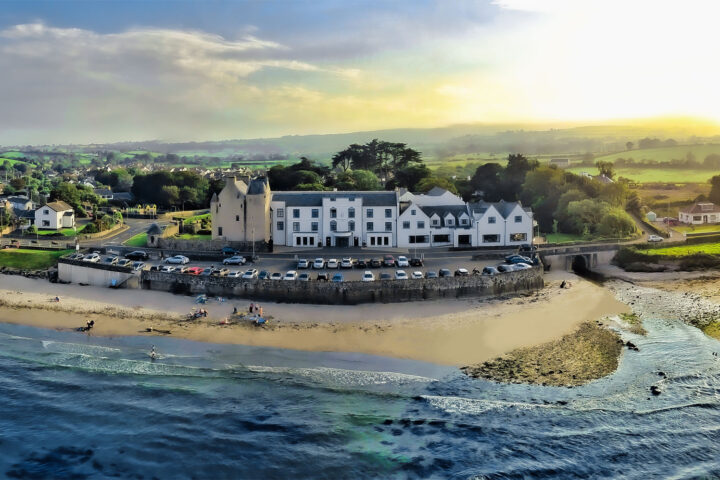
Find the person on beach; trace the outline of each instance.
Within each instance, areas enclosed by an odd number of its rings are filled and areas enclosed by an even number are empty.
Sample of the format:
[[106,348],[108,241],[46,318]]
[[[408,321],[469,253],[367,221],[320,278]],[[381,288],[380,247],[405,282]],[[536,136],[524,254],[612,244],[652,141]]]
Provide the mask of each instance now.
[[566,288],[566,282],[567,281],[563,280],[560,285],[561,290],[562,289]]
[[56,302],[60,302],[60,299],[57,295],[54,300]]
[[238,310],[236,305],[233,309],[233,310],[232,314],[235,315],[239,314],[238,313]]
[[248,311],[249,314],[252,314],[253,313],[254,305],[253,303],[250,303]]
[[259,309],[259,316],[262,317],[263,315],[263,310],[261,306]]

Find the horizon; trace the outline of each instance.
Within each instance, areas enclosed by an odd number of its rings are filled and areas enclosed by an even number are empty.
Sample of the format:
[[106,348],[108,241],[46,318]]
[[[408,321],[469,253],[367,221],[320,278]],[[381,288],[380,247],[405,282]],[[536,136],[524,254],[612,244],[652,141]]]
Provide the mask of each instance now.
[[[470,124],[581,125],[672,117],[720,121],[713,81],[718,72],[709,60],[717,53],[711,26],[717,7],[710,2],[694,1],[679,7],[668,2],[588,2],[511,0],[454,3],[451,8],[439,2],[302,2],[158,1],[153,3],[12,1],[0,13],[0,61],[5,65],[0,96],[9,113],[0,119],[0,143],[6,145],[53,145],[157,141],[215,141],[349,133],[408,128],[441,128]],[[676,23],[682,13],[689,28]]]

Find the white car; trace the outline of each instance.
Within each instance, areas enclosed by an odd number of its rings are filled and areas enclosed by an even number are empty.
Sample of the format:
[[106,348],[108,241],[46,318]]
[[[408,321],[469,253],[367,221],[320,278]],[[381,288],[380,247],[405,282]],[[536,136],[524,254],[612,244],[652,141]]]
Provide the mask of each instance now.
[[365,271],[362,278],[362,282],[373,282],[375,281],[375,277],[374,274],[370,271]]
[[289,272],[288,270],[282,280],[293,281],[297,280],[298,275],[297,271],[294,270],[290,270]]
[[171,273],[175,271],[177,269],[173,266],[169,265],[165,265],[160,268],[160,271],[166,273]]
[[647,240],[649,242],[662,242],[664,239],[661,237],[657,235],[650,235]]
[[325,266],[325,262],[323,258],[316,258],[313,263],[313,269],[323,269]]
[[353,267],[352,260],[351,258],[344,258],[341,260],[340,267],[340,268],[347,269],[349,269]]
[[525,263],[516,263],[518,264],[514,264],[515,268],[515,270],[524,270],[531,269],[532,267],[532,266]]
[[82,261],[96,263],[100,261],[101,258],[99,254],[95,253],[91,253],[83,257]]
[[248,269],[243,273],[241,278],[244,279],[248,280],[255,279],[258,277],[258,270],[256,269]]
[[227,275],[227,277],[232,278],[241,278],[243,274],[243,272],[239,271],[230,271]]
[[407,274],[404,270],[396,270],[395,273],[395,279],[398,280],[406,280],[408,279],[408,275]]
[[189,258],[181,255],[175,255],[175,256],[167,258],[164,263],[171,264],[181,264],[183,265],[189,263]]
[[310,266],[309,261],[306,259],[299,259],[297,264],[297,268],[300,269],[308,269]]
[[409,260],[404,256],[398,256],[396,262],[397,266],[400,267],[409,267]]
[[329,259],[327,262],[327,266],[325,266],[329,269],[337,269],[339,264],[337,259]]
[[413,273],[412,271],[411,278],[414,279],[420,279],[424,278],[423,275],[423,273],[419,271],[414,271]]
[[223,264],[226,265],[243,265],[246,261],[245,257],[239,255],[235,255],[235,256],[230,257],[223,260]]

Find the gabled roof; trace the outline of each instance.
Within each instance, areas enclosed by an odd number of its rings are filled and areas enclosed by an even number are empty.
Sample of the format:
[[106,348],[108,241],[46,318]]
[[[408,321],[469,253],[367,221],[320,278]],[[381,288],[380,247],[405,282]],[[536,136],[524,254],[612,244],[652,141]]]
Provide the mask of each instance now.
[[150,235],[157,235],[162,233],[162,229],[157,223],[153,223],[148,229],[146,233]]
[[265,193],[266,189],[269,189],[267,177],[259,177],[251,180],[248,187],[247,194],[250,195],[261,194]]
[[720,212],[720,207],[710,202],[698,202],[690,206],[684,208],[679,211],[683,213],[694,214],[699,214],[716,213]]
[[470,210],[474,213],[485,214],[489,207],[493,206],[504,219],[507,219],[510,214],[519,206],[527,213],[531,213],[531,208],[523,208],[521,202],[506,202],[502,200],[498,202],[488,202],[482,201],[469,204]]
[[46,204],[45,207],[47,207],[55,211],[56,212],[63,212],[68,210],[72,210],[72,207],[63,201],[54,201],[56,202],[51,202]]
[[461,217],[463,213],[470,215],[466,205],[452,205],[448,206],[422,206],[418,207],[429,217],[436,215],[440,216],[441,223],[440,221],[441,226],[446,226],[446,219],[450,214],[454,219],[454,226],[458,226],[460,217]]
[[431,196],[441,196],[447,192],[447,190],[436,186],[426,193],[426,195]]
[[374,191],[357,191],[321,192],[295,191],[293,192],[274,192],[272,196],[272,201],[280,201],[285,203],[287,207],[300,206],[322,206],[323,198],[343,198],[354,197],[362,199],[363,206],[397,206],[397,196],[396,192]]
[[101,196],[111,196],[114,194],[113,193],[110,189],[104,188],[96,188],[95,190],[94,188],[94,193]]

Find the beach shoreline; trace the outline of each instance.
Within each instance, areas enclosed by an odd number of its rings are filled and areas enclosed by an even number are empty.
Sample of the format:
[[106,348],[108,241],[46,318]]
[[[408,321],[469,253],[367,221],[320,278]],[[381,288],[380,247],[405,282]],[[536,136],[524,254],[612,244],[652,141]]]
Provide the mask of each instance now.
[[[234,306],[241,312],[247,309],[249,300],[219,302],[211,298],[204,307],[210,312],[207,318],[189,321],[184,319],[196,305],[193,297],[143,290],[116,290],[49,283],[45,281],[0,275],[0,321],[56,329],[73,329],[84,326],[87,320],[95,320],[95,326],[88,334],[106,336],[129,335],[163,335],[157,330],[168,330],[173,337],[206,342],[238,344],[315,351],[352,352],[431,362],[442,365],[459,366],[483,362],[519,348],[542,344],[573,332],[581,323],[624,312],[628,309],[608,291],[587,281],[563,272],[546,276],[547,286],[541,291],[519,296],[487,300],[462,299],[394,304],[376,304],[357,306],[304,305],[263,302],[264,313],[271,319],[266,327],[255,327],[248,322],[235,323],[231,315]],[[572,278],[573,288],[560,290],[559,282]],[[230,325],[221,325],[229,317]],[[61,298],[60,302],[54,302],[55,295]]]

